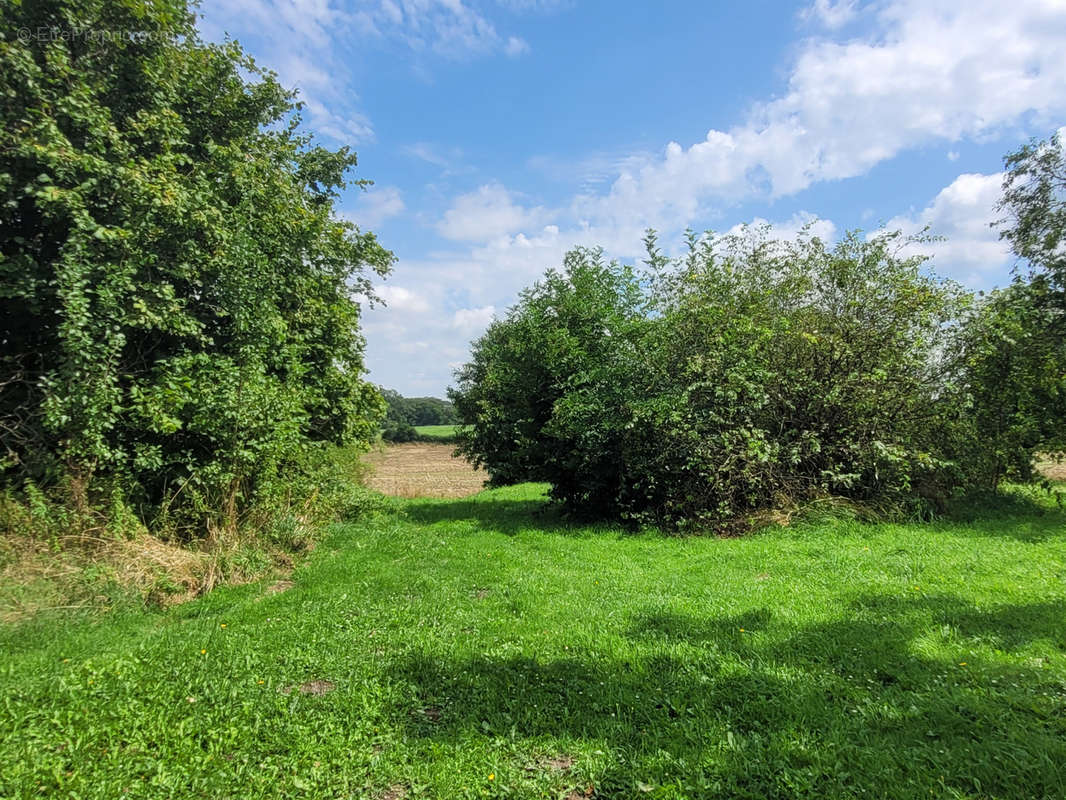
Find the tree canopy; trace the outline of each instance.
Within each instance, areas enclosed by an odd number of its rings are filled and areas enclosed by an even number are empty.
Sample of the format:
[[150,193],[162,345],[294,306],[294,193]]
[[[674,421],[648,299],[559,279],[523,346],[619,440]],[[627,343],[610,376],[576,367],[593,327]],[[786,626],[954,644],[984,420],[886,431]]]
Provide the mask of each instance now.
[[488,470],[493,482],[550,481],[553,495],[575,509],[677,527],[718,526],[785,499],[800,501],[831,493],[874,504],[910,504],[939,497],[957,479],[949,448],[939,445],[952,422],[953,394],[946,389],[943,353],[947,323],[957,317],[965,297],[956,286],[924,273],[921,257],[901,256],[899,235],[882,233],[869,239],[853,232],[832,247],[807,234],[792,242],[779,241],[760,228],[737,236],[690,235],[688,253],[677,259],[663,258],[651,236],[645,271],[605,262],[600,251],[576,250],[568,255],[562,272],[551,271],[474,344],[472,360],[461,371],[453,398],[465,426],[461,450]]
[[0,146],[5,154],[0,169],[0,431],[5,484],[68,485],[81,495],[97,486],[122,491],[142,509],[239,505],[324,444],[367,441],[384,407],[376,389],[362,379],[364,348],[355,293],[370,294],[370,277],[386,274],[394,258],[372,235],[335,216],[334,203],[357,159],[348,148],[326,149],[301,130],[297,99],[233,43],[211,44],[199,40],[186,0],[40,0],[5,3],[0,11]]

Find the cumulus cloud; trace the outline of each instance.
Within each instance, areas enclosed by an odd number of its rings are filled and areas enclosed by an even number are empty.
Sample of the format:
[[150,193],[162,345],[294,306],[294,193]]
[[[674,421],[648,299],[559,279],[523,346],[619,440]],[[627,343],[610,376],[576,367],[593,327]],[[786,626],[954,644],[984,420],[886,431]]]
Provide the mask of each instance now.
[[452,326],[463,331],[468,335],[482,331],[489,325],[495,315],[495,306],[490,305],[479,308],[459,309],[453,314]]
[[857,15],[857,0],[816,0],[814,4],[803,12],[802,16],[818,22],[828,28],[833,29],[839,28],[855,19]]
[[1066,16],[1059,1],[1019,0],[1007,7],[991,0],[899,0],[862,12],[875,23],[873,34],[841,41],[814,38],[801,47],[783,96],[753,106],[745,122],[726,130],[710,130],[704,139],[687,147],[671,141],[660,156],[637,169],[623,171],[605,196],[583,197],[582,210],[594,223],[638,218],[652,225],[661,218],[692,219],[709,203],[794,194],[818,182],[858,176],[907,149],[935,142],[987,136],[1015,123],[1026,113],[1048,118],[1066,110],[1066,59],[1061,58],[1061,44],[1066,38]]
[[1001,196],[1003,173],[989,174],[962,174],[937,194],[930,204],[923,209],[894,217],[885,224],[888,229],[898,229],[908,234],[918,233],[928,225],[932,234],[945,240],[910,246],[910,251],[933,256],[932,266],[938,274],[955,279],[973,288],[990,288],[994,283],[1004,284],[1004,276],[1013,259],[1009,247],[990,224],[1000,216],[995,208]]
[[[712,129],[696,142],[669,142],[657,152],[590,156],[580,194],[550,209],[500,183],[487,183],[455,197],[436,225],[439,233],[453,244],[443,252],[400,264],[424,304],[410,298],[366,318],[372,364],[404,391],[440,391],[450,378],[450,363],[461,362],[485,309],[502,309],[547,267],[558,266],[565,251],[576,244],[605,246],[610,256],[638,259],[644,227],[657,227],[669,238],[689,224],[699,228],[740,202],[786,197],[820,183],[856,177],[906,151],[933,145],[955,155],[959,144],[1049,126],[1066,112],[1066,61],[1061,55],[1066,26],[1061,0],[1017,0],[1007,5],[991,0],[885,0],[864,4],[842,0],[816,0],[805,13],[814,34],[799,44],[780,93],[755,104],[733,125]],[[336,43],[336,25],[404,44],[412,52],[461,59],[484,53],[524,52],[521,40],[501,32],[480,12],[460,0],[390,0],[349,9],[328,0],[220,0],[211,7],[231,8],[270,25],[286,25],[304,46],[285,68],[318,92],[328,91],[329,56],[315,60],[317,42]],[[940,191],[926,207],[897,215],[887,225],[914,232],[929,224],[948,241],[931,246],[937,270],[977,287],[1000,280],[1011,256],[988,224],[993,218],[1001,176],[964,174]],[[372,134],[370,122],[331,104],[337,128],[355,136]],[[799,213],[778,223],[787,232],[812,222],[816,234],[828,239],[837,233],[831,222]],[[275,24],[260,10],[286,4],[304,7],[298,20],[290,13]],[[443,167],[450,159],[426,146],[414,145],[410,153]]]
[[770,226],[773,238],[783,240],[794,240],[801,231],[805,231],[809,236],[818,238],[826,242],[832,242],[836,236],[836,225],[830,220],[824,219],[805,211],[799,211],[786,220],[773,222],[760,217],[756,217],[746,223],[740,223],[727,230],[725,234],[739,234],[745,226],[756,227]]
[[373,186],[360,196],[354,209],[344,213],[345,217],[356,223],[363,230],[378,228],[386,220],[403,212],[406,207],[400,190],[393,186]]
[[421,314],[430,311],[431,305],[425,297],[413,291],[403,287],[392,285],[385,285],[377,288],[377,293],[385,303],[388,308],[394,311]]
[[436,227],[445,238],[461,241],[484,242],[539,224],[549,217],[548,212],[539,207],[527,208],[518,203],[514,194],[498,183],[481,185],[476,191],[458,196]]

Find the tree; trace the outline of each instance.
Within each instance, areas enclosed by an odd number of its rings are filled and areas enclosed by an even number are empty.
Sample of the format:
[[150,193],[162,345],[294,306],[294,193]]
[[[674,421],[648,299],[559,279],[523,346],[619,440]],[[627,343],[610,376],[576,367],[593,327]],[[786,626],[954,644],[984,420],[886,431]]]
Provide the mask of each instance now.
[[1044,141],[1032,141],[1006,156],[1002,198],[998,206],[1007,216],[994,223],[1028,269],[1017,274],[1013,286],[990,295],[963,324],[958,341],[961,379],[971,398],[975,441],[980,446],[972,461],[984,463],[990,485],[994,488],[1002,478],[1031,479],[1033,459],[1039,451],[1066,449],[1066,143],[1062,129]]
[[43,0],[5,3],[0,11],[0,150],[0,342],[0,425],[5,483],[68,484],[80,502],[88,502],[93,485],[120,487],[149,515],[157,508],[225,509],[231,518],[271,481],[302,464],[326,443],[368,441],[383,409],[377,391],[363,380],[363,346],[354,292],[370,293],[370,275],[385,275],[393,259],[371,234],[335,217],[332,206],[357,158],[347,149],[327,150],[300,131],[299,105],[270,72],[261,69],[233,43],[207,44],[199,40],[186,0]]
[[1060,311],[1066,312],[1066,212],[1066,129],[1062,129],[1046,140],[1030,142],[1005,158],[1004,193],[998,208],[1007,213],[1007,217],[998,222],[1002,237],[1008,240],[1015,254],[1027,261],[1032,269],[1038,285],[1051,292]]
[[958,456],[978,481],[994,491],[1003,479],[1026,481],[1034,479],[1034,457],[1039,451],[1066,447],[1066,387],[1063,352],[1049,332],[1055,312],[1039,301],[1033,285],[1020,281],[981,299],[961,323],[954,339],[954,360],[958,366],[959,382],[968,395],[967,423],[970,428],[967,451]]
[[913,506],[944,495],[960,477],[946,445],[959,396],[945,384],[948,323],[957,319],[964,295],[955,286],[922,272],[923,259],[898,255],[906,240],[886,232],[868,239],[854,231],[832,248],[807,235],[784,243],[760,229],[733,236],[690,236],[688,254],[675,260],[662,257],[651,235],[645,272],[605,262],[598,251],[577,250],[568,254],[562,272],[551,271],[473,345],[472,360],[460,370],[453,399],[465,427],[460,450],[488,470],[494,484],[536,479],[552,484],[551,495],[573,510],[680,528],[728,526],[752,511],[833,493],[876,505]]

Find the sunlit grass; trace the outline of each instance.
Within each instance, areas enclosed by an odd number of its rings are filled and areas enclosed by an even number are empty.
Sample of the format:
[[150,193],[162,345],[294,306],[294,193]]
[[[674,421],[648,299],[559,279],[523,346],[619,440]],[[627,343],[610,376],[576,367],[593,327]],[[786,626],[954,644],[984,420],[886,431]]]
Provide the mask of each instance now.
[[460,426],[456,425],[425,425],[423,426],[415,426],[416,432],[422,436],[435,438],[450,439],[455,437]]
[[1038,493],[966,508],[934,524],[867,524],[846,520],[801,524],[736,539],[679,538],[569,523],[543,504],[541,487],[525,485],[455,500],[398,500],[397,511],[334,530],[284,592],[268,596],[256,585],[222,589],[165,613],[131,609],[102,617],[44,617],[1,633],[0,796],[157,797],[751,797],[1061,797],[1066,773],[1066,514]]

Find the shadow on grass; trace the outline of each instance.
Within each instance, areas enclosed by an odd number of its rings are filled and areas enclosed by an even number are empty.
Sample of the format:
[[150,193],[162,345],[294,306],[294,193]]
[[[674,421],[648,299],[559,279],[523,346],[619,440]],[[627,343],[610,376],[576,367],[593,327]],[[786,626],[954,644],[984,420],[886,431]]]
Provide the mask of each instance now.
[[422,500],[405,507],[404,514],[410,520],[426,526],[440,523],[469,522],[477,531],[489,531],[512,535],[528,530],[576,533],[588,527],[564,517],[560,508],[544,499],[508,499],[476,496],[470,499]]
[[[651,796],[808,797],[1060,797],[1066,778],[1066,688],[1061,672],[1004,662],[995,650],[1065,646],[1062,627],[1066,602],[1046,602],[981,610],[955,597],[901,598],[866,596],[843,618],[798,628],[763,611],[711,620],[652,608],[634,617],[627,648],[554,659],[477,656],[450,660],[416,653],[394,663],[391,677],[404,687],[408,705],[393,711],[411,736],[456,745],[481,737],[502,737],[522,748],[544,747],[546,737],[610,750],[611,766],[595,773],[597,797],[648,797],[647,786],[659,787]],[[945,650],[972,653],[962,665],[957,657],[931,657],[919,638],[946,635]],[[433,706],[432,720],[412,711]],[[579,760],[573,781],[585,781]]]
[[1030,542],[1040,542],[1061,534],[1066,528],[1066,507],[1062,506],[1063,494],[1057,491],[1047,492],[1034,487],[1012,487],[999,492],[974,493],[952,500],[939,522],[951,524],[953,533],[1010,538]]

